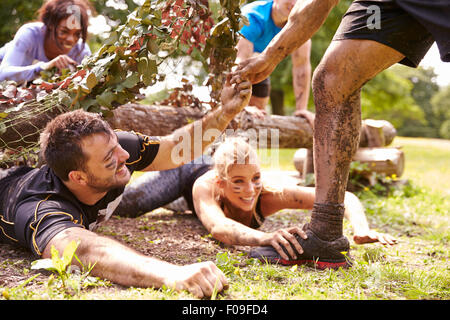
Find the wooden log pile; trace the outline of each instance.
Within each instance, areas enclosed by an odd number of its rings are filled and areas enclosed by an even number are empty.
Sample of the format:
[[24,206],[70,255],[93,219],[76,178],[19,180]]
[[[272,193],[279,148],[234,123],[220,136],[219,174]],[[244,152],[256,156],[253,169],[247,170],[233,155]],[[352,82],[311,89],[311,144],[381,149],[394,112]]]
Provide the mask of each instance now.
[[[403,173],[404,169],[405,157],[403,151],[395,147],[388,147],[392,142],[396,134],[396,131],[392,124],[384,120],[379,120],[365,119],[362,124],[359,147],[354,156],[353,161],[363,164],[367,164],[367,169],[358,173],[365,177],[373,184],[373,172],[390,176],[394,175],[399,178]],[[299,148],[296,152],[293,161],[295,167],[300,174],[305,180],[306,175],[314,172],[312,149]]]
[[[299,148],[294,157],[294,165],[301,175],[314,172],[312,151],[313,141],[313,131],[307,120],[301,117],[289,116],[267,115],[263,118],[258,118],[244,110],[228,125],[231,133],[258,139],[258,148]],[[113,116],[106,119],[114,129],[131,130],[149,135],[164,136],[187,124],[200,119],[204,116],[204,112],[197,108],[191,108],[185,107],[181,108],[157,105],[145,105],[134,103],[130,103],[116,108],[113,112]],[[360,146],[353,159],[362,163],[367,163],[371,172],[385,173],[389,175],[396,174],[398,178],[402,175],[404,167],[404,155],[401,150],[386,147],[393,141],[396,134],[396,130],[389,121],[368,119],[363,121],[360,136]],[[27,139],[16,137],[18,130],[1,132],[1,142],[7,146],[27,146],[38,141],[38,133],[50,119],[63,111],[57,109],[55,113],[42,113],[45,117],[37,117],[32,121],[26,121],[27,126],[31,128],[29,135],[26,127],[20,129],[20,134]]]

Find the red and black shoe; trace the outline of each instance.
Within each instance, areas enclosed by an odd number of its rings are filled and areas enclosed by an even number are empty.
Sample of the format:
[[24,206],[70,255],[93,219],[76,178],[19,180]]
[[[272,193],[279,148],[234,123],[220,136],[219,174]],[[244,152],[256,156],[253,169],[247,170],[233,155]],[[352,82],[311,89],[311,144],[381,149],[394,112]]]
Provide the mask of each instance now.
[[[318,269],[334,269],[351,267],[351,262],[349,254],[350,245],[348,239],[344,236],[332,241],[324,241],[317,237],[317,235],[308,229],[306,232],[308,238],[304,239],[296,235],[296,238],[303,249],[304,253],[300,254],[294,248],[294,252],[298,256],[294,259],[288,260],[283,259],[275,249],[271,246],[266,246],[253,248],[249,253],[249,257],[258,259],[264,262],[288,266],[289,265],[311,265]],[[285,248],[283,248],[287,255],[289,256]]]

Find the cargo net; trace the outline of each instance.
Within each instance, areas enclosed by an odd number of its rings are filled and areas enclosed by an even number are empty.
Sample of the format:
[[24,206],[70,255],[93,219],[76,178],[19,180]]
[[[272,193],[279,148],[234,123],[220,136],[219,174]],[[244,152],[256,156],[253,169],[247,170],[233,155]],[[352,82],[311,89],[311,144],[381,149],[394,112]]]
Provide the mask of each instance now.
[[[0,107],[0,168],[7,168],[12,166],[25,165],[34,166],[38,162],[39,142],[39,136],[46,123],[57,115],[66,111],[65,106],[52,105],[48,103],[43,104],[33,100],[20,103],[17,106],[5,108],[6,104],[2,103]],[[8,84],[9,91],[13,89],[14,84]],[[17,88],[19,92],[23,92],[23,88]]]
[[[16,165],[27,165],[34,166],[38,163],[39,145],[39,137],[46,124],[59,114],[72,110],[82,108],[87,111],[102,113],[106,118],[112,116],[112,111],[119,106],[142,98],[141,89],[145,89],[166,78],[164,67],[170,59],[189,58],[200,62],[208,75],[206,83],[211,93],[210,107],[214,109],[218,104],[224,78],[233,65],[236,57],[236,45],[240,28],[245,19],[240,14],[240,1],[230,0],[220,0],[220,6],[214,1],[216,9],[212,14],[208,0],[147,0],[127,17],[126,23],[114,29],[98,51],[88,57],[74,70],[52,70],[41,72],[40,77],[28,84],[18,84],[12,81],[4,81],[0,83],[0,168],[7,168]],[[198,103],[196,99],[186,98],[192,87],[184,81],[183,88],[176,88],[176,94],[171,94],[173,105],[182,107],[186,103]]]

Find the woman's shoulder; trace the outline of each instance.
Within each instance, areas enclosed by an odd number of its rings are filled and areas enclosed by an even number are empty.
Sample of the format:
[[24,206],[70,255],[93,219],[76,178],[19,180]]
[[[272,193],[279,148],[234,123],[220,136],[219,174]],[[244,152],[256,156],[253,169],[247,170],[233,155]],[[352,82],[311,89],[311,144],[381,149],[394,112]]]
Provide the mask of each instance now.
[[216,175],[214,171],[215,170],[210,170],[208,171],[196,179],[194,183],[194,186],[201,187],[205,187],[209,188],[215,184],[216,179]]
[[213,183],[216,179],[216,173],[215,171],[210,169],[210,170],[207,171],[199,177],[198,178],[196,181],[196,182],[203,183]]
[[[45,25],[41,22],[31,22],[23,25],[19,28],[15,35],[13,39],[5,45],[0,53],[2,60],[6,55],[7,53],[17,49],[23,52],[27,52],[33,59],[36,58],[39,53],[41,45],[43,47],[43,41],[45,34]],[[15,55],[15,51],[10,54],[10,58]],[[29,61],[30,64],[33,61]]]
[[210,170],[205,173],[196,179],[193,186],[193,192],[196,193],[200,192],[202,194],[206,192],[209,193],[215,188],[216,174],[214,170]]
[[38,46],[43,44],[43,40],[45,35],[45,25],[41,22],[30,22],[32,23],[27,23],[21,26],[18,31],[17,31],[13,41],[15,42],[17,46],[24,48],[28,48],[31,46],[37,50]]
[[43,23],[38,21],[39,22],[30,22],[23,25],[19,28],[16,34],[17,35],[27,35],[35,37],[39,36],[43,36],[45,33],[45,26]]

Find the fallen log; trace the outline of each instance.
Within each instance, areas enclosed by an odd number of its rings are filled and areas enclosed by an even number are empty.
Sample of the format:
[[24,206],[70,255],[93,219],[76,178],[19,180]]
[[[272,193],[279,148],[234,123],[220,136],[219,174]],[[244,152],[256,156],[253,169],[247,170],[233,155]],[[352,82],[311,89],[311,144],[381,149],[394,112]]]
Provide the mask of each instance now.
[[359,148],[354,156],[352,161],[357,161],[363,164],[367,164],[369,170],[364,170],[359,174],[366,175],[370,175],[371,172],[382,173],[388,176],[396,175],[398,178],[402,175],[404,171],[404,165],[405,159],[403,151],[397,148]]
[[360,140],[359,147],[380,147],[387,146],[391,144],[396,135],[396,130],[394,126],[389,122],[385,120],[381,120],[365,119],[362,123],[360,134]]
[[[307,148],[312,147],[312,130],[306,119],[292,116],[286,116],[268,115],[261,119],[255,117],[250,113],[244,110],[231,122],[228,128],[228,134],[236,134],[240,136],[255,137],[258,139],[258,146],[266,146],[272,148],[298,148],[302,147]],[[132,104],[131,103],[116,108],[113,112],[113,117],[107,119],[111,126],[115,129],[128,130],[132,130],[149,135],[162,136],[170,134],[177,129],[189,123],[202,118],[204,114],[201,110],[192,108],[179,108],[163,106]]]
[[[387,146],[391,144],[396,135],[396,129],[391,123],[385,120],[380,120],[366,119],[362,121],[360,135],[359,148],[364,148],[366,147],[371,148]],[[299,149],[294,155],[294,160],[293,158],[294,165],[304,179],[307,173],[314,173],[313,158],[313,153],[311,148],[303,150]]]
[[[39,140],[40,132],[50,120],[65,111],[64,107],[59,105],[47,105],[36,103],[25,103],[9,109],[5,117],[1,117],[0,130],[0,150],[9,149],[17,149],[36,147]],[[5,111],[3,106],[0,106],[0,115]]]
[[[289,116],[267,115],[261,119],[244,110],[230,124],[228,128],[235,134],[238,130],[238,135],[254,137],[255,133],[258,140],[258,146],[272,148],[312,148],[313,138],[313,132],[308,122],[303,117]],[[134,103],[128,103],[117,108],[112,112],[113,116],[107,119],[114,129],[131,130],[150,135],[161,136],[167,135],[179,128],[203,117],[204,112],[196,108],[180,108],[152,105],[145,105]],[[66,110],[52,105],[38,107],[25,104],[22,108],[8,112],[8,118],[12,120],[3,119],[0,129],[0,150],[26,148],[37,146],[39,134],[49,120]],[[371,122],[369,130],[363,122],[360,137],[360,147],[373,146],[373,141],[383,141],[387,146],[395,136],[395,130],[389,122],[383,120],[376,123]],[[384,134],[382,138],[372,139],[369,132],[376,132]],[[261,143],[260,138],[265,139]]]
[[204,116],[204,112],[196,108],[178,108],[165,106],[143,105],[134,103],[130,103],[118,107],[113,112],[113,117],[106,119],[113,128],[128,131],[133,131],[148,135],[159,136],[164,136],[173,132],[177,129],[194,121],[200,119]]
[[[108,120],[112,127],[116,129],[137,131],[146,135],[164,136],[189,123],[202,118],[205,114],[200,109],[192,108],[179,108],[164,106],[146,105],[130,103],[119,107],[113,111],[113,117]],[[253,136],[257,131],[257,138],[264,137],[267,147],[292,148],[312,148],[313,136],[312,128],[304,118],[293,116],[267,115],[263,118],[258,118],[244,110],[230,123],[229,127],[242,136]],[[390,122],[383,120],[372,120],[368,119],[363,121],[360,133],[360,147],[372,147],[389,145],[396,135],[396,130]],[[265,145],[259,142],[259,146]]]

